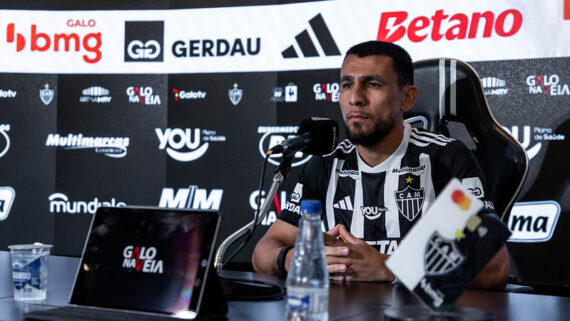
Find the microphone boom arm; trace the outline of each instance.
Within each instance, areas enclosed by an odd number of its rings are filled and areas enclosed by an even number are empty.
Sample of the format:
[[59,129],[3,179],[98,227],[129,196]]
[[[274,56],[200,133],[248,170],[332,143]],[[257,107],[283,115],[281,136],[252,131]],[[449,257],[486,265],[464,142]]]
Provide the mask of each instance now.
[[256,223],[255,218],[250,222],[232,234],[223,241],[218,248],[215,255],[214,266],[217,272],[221,271],[223,267],[223,258],[229,246],[231,246],[235,241],[241,237],[246,233],[255,225],[259,224],[265,217],[270,207],[271,202],[276,194],[279,187],[283,181],[286,175],[282,174],[282,170],[277,171],[273,178],[273,181],[268,194],[264,202],[259,210],[259,215]]

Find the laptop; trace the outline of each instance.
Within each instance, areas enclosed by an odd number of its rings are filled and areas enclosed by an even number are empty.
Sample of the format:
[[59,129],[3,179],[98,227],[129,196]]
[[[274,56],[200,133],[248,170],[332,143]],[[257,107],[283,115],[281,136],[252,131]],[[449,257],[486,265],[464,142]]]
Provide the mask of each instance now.
[[174,317],[189,319],[195,318],[203,307],[207,286],[213,288],[217,284],[207,284],[208,275],[214,275],[216,271],[210,269],[216,237],[220,223],[220,216],[217,211],[125,206],[127,207],[100,207],[94,215],[89,231],[71,293],[68,306],[47,310],[35,311],[25,314],[25,319],[48,320],[92,319],[97,320],[150,320]]

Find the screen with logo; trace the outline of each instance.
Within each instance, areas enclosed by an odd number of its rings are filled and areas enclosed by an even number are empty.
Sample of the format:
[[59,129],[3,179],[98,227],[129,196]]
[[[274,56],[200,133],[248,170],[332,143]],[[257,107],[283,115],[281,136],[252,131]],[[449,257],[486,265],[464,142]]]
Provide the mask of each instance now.
[[186,310],[196,311],[202,294],[220,216],[215,211],[182,210],[124,207],[117,208],[101,207],[94,217],[70,300],[70,304],[163,313],[173,313]]

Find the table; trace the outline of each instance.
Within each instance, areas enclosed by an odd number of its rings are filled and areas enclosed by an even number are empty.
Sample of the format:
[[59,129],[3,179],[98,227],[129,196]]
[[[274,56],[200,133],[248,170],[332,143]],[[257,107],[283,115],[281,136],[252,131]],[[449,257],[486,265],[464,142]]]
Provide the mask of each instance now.
[[[366,282],[354,282],[347,284],[331,284],[329,298],[329,321],[343,320],[360,321],[383,320],[383,309],[393,306],[419,303],[403,286],[388,283]],[[457,300],[457,305],[479,308],[493,313],[497,321],[521,321],[530,320],[553,321],[570,319],[570,298],[544,295],[476,290],[468,290]],[[54,256],[49,257],[48,292],[46,303],[39,304],[15,302],[12,298],[12,284],[9,252],[0,251],[0,320],[22,320],[24,313],[35,310],[65,305],[68,299],[79,261],[78,258]],[[275,301],[228,301],[229,311],[227,315],[228,321],[261,321],[269,320],[274,321],[285,320],[285,300]],[[283,281],[271,276],[247,272],[224,271],[221,275],[226,277],[270,281],[282,284]]]

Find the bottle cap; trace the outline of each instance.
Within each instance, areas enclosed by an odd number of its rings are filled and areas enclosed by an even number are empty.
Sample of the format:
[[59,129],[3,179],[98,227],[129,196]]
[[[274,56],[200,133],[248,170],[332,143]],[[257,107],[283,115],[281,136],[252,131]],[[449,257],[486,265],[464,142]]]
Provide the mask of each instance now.
[[321,202],[317,200],[303,200],[302,199],[300,209],[301,207],[301,212],[302,214],[307,213],[322,213],[322,209]]

